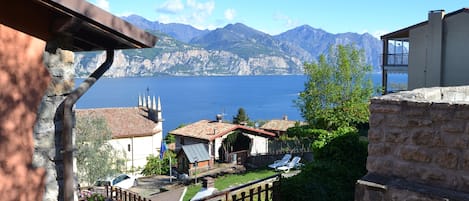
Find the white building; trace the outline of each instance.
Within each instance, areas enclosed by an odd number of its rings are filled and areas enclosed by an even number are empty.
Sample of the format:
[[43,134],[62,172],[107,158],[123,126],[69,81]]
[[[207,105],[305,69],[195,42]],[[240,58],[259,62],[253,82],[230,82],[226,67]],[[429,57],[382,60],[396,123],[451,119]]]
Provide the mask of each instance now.
[[139,107],[115,108],[76,109],[76,118],[85,118],[89,116],[101,117],[105,119],[106,123],[112,134],[112,138],[109,142],[115,149],[124,151],[126,159],[126,170],[129,171],[143,168],[147,162],[146,158],[153,153],[154,157],[159,155],[163,135],[162,130],[163,122],[161,112],[161,108],[160,99],[156,102],[153,96],[153,102],[150,101],[150,97],[142,101],[139,97]]

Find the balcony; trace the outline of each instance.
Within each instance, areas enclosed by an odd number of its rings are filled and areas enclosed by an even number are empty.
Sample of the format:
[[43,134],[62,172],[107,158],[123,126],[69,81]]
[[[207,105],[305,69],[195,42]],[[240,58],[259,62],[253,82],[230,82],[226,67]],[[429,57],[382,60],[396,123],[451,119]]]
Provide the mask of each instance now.
[[407,73],[408,69],[409,49],[409,43],[407,38],[402,39],[387,39],[383,41],[384,45],[383,59],[382,62],[383,71],[385,71],[388,73]]
[[[409,42],[408,35],[398,32],[382,36],[381,38],[383,42],[382,68],[382,85],[384,94],[390,93],[388,86],[388,84],[392,84],[392,81],[393,80],[388,80],[388,75],[391,74],[400,73],[407,74],[408,72],[409,51],[410,45],[409,47]],[[387,83],[390,81],[391,83]]]
[[389,54],[382,56],[387,58],[386,59],[387,63],[383,63],[383,69],[387,71],[389,73],[407,73],[408,65],[408,53],[401,53],[397,54]]

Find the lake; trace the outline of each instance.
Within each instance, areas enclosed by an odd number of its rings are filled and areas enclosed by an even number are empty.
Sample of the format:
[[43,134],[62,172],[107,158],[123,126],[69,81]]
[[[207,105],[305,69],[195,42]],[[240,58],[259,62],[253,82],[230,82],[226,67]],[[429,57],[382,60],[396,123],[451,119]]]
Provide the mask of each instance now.
[[[176,77],[169,76],[129,78],[102,78],[77,102],[76,107],[81,108],[126,107],[133,107],[138,105],[138,95],[160,96],[164,121],[163,128],[165,134],[182,124],[188,124],[203,119],[214,120],[217,114],[224,114],[224,119],[231,121],[240,107],[244,108],[251,120],[261,120],[280,119],[286,114],[290,120],[303,120],[298,109],[294,105],[293,101],[304,88],[306,76],[300,75],[293,75],[289,76],[242,76]],[[390,79],[397,83],[407,83],[407,76],[402,74],[390,75]],[[372,74],[373,84],[381,86],[381,73]],[[76,79],[77,86],[84,79]]]

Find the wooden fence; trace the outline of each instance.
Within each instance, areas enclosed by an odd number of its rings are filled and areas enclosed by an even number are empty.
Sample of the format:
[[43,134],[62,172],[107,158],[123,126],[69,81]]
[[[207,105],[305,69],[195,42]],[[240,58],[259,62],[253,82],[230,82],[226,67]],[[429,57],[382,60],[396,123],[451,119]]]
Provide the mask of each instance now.
[[221,191],[201,199],[203,201],[255,201],[270,201],[268,200],[276,201],[280,201],[280,184],[281,174],[277,174],[260,180],[255,181],[236,187]]
[[[107,186],[94,190],[95,193],[103,195],[106,198],[110,198],[111,200],[120,201],[151,201],[151,200],[141,196],[138,193],[127,190],[117,187],[110,186]],[[85,198],[78,199],[81,200],[87,200],[86,196]]]

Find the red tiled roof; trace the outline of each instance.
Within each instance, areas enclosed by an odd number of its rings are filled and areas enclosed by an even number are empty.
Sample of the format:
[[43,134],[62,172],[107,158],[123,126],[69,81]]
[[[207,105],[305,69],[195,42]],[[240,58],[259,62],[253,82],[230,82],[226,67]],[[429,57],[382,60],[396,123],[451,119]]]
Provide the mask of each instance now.
[[169,132],[170,133],[176,135],[191,137],[193,138],[209,140],[210,141],[229,133],[236,130],[240,130],[244,132],[252,134],[265,136],[274,138],[275,134],[267,131],[262,130],[240,125],[233,124],[214,121],[204,120],[199,121],[188,125],[174,130]]
[[[294,127],[296,123],[296,121],[286,120],[271,120],[269,121],[260,127],[262,129],[276,131],[285,131],[289,128]],[[300,122],[300,125],[304,125],[306,123]]]
[[111,130],[113,139],[120,138],[133,137],[137,137],[150,136],[161,131],[156,128],[156,123],[148,118],[148,112],[144,109],[133,107],[131,108],[109,108],[87,109],[79,109],[75,110],[76,116],[78,118],[82,118],[90,116],[103,117],[107,123],[107,127]]

